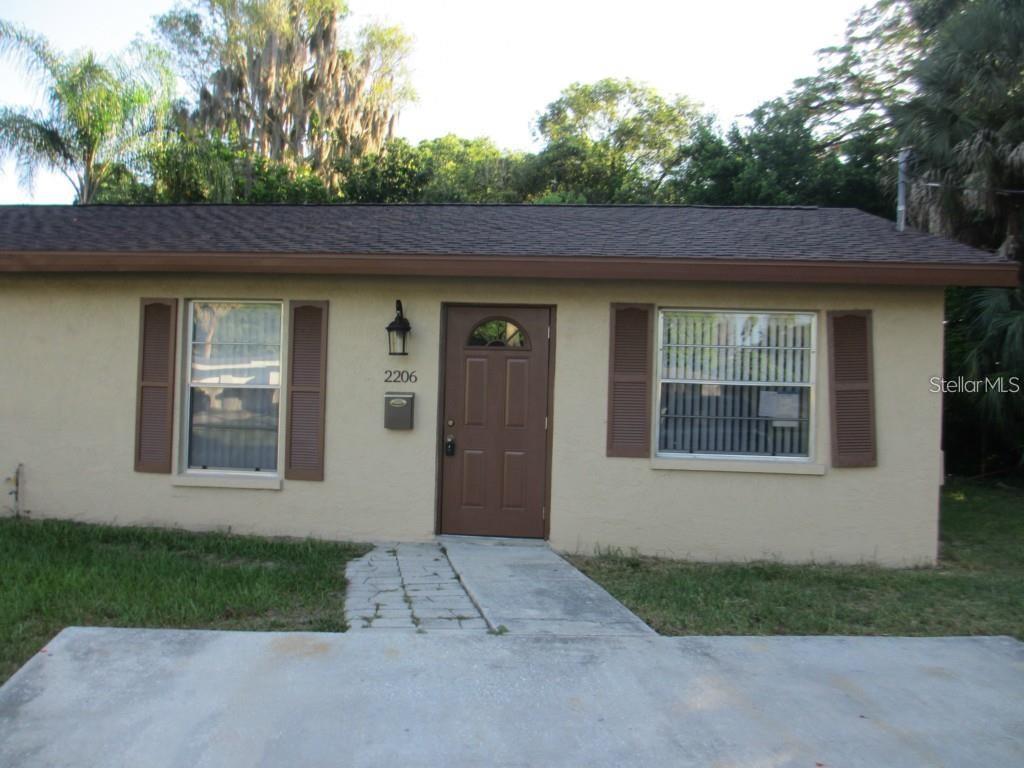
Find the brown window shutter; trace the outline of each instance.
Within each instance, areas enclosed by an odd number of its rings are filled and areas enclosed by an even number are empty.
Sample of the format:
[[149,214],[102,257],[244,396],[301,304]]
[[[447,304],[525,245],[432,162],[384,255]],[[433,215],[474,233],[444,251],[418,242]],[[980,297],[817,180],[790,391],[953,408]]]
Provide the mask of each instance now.
[[832,445],[832,465],[836,467],[876,467],[877,461],[873,384],[872,338],[871,312],[867,310],[829,311],[828,316],[829,363]]
[[617,457],[650,457],[652,355],[652,325],[655,308],[651,305],[625,304],[612,304],[609,367],[607,455]]
[[177,299],[143,298],[141,302],[135,452],[135,470],[140,472],[171,473],[172,460],[175,359],[177,328]]
[[289,479],[322,481],[324,477],[324,451],[326,372],[328,305],[327,301],[291,301],[290,306],[290,357],[285,469],[285,477]]

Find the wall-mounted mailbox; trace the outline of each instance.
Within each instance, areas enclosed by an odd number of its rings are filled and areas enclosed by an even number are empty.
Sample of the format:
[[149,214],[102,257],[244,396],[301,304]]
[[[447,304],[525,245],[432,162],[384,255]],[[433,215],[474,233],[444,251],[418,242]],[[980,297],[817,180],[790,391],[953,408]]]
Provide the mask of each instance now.
[[385,393],[385,429],[408,430],[413,428],[414,393],[396,393]]

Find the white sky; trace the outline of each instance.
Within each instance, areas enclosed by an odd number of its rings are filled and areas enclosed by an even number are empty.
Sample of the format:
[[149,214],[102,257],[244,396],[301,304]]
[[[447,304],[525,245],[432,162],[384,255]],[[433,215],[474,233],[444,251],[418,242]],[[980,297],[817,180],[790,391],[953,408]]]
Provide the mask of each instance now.
[[[680,93],[704,104],[725,126],[766,100],[783,94],[795,78],[814,73],[818,49],[841,41],[847,19],[867,0],[590,0],[520,0],[500,4],[491,0],[350,0],[356,24],[369,19],[401,24],[414,38],[414,51],[409,63],[419,101],[402,112],[398,133],[414,141],[452,133],[468,137],[488,136],[501,146],[520,149],[535,148],[530,128],[536,116],[569,83],[627,76],[653,85],[667,95]],[[0,0],[0,18],[19,23],[47,36],[61,50],[91,48],[101,53],[117,53],[152,26],[151,19],[174,5],[173,0]],[[33,196],[18,185],[15,166],[8,160],[0,172],[0,203],[70,203],[72,188],[63,177],[40,173]],[[36,85],[8,61],[0,61],[0,104],[40,105]]]

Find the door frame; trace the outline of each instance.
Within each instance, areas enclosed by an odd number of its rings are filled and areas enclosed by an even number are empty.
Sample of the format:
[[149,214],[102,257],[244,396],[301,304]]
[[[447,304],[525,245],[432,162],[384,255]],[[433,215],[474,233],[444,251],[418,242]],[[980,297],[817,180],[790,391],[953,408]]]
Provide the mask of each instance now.
[[553,435],[555,425],[553,410],[554,398],[557,305],[549,304],[510,302],[442,302],[440,306],[438,384],[435,449],[435,518],[434,533],[439,536],[442,532],[443,481],[443,462],[445,457],[443,450],[447,338],[449,308],[515,308],[548,310],[551,335],[548,340],[547,425],[545,444],[546,451],[544,500],[545,510],[543,522],[543,540],[549,540],[552,513],[551,502]]

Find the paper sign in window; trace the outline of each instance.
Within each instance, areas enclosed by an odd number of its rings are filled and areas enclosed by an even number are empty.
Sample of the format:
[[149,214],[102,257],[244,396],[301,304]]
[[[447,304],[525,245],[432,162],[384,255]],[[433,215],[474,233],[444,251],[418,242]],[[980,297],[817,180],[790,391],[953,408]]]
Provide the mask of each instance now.
[[763,418],[772,419],[772,426],[778,428],[794,428],[799,425],[800,407],[800,396],[795,393],[782,393],[767,391],[761,391],[758,406],[758,415]]

